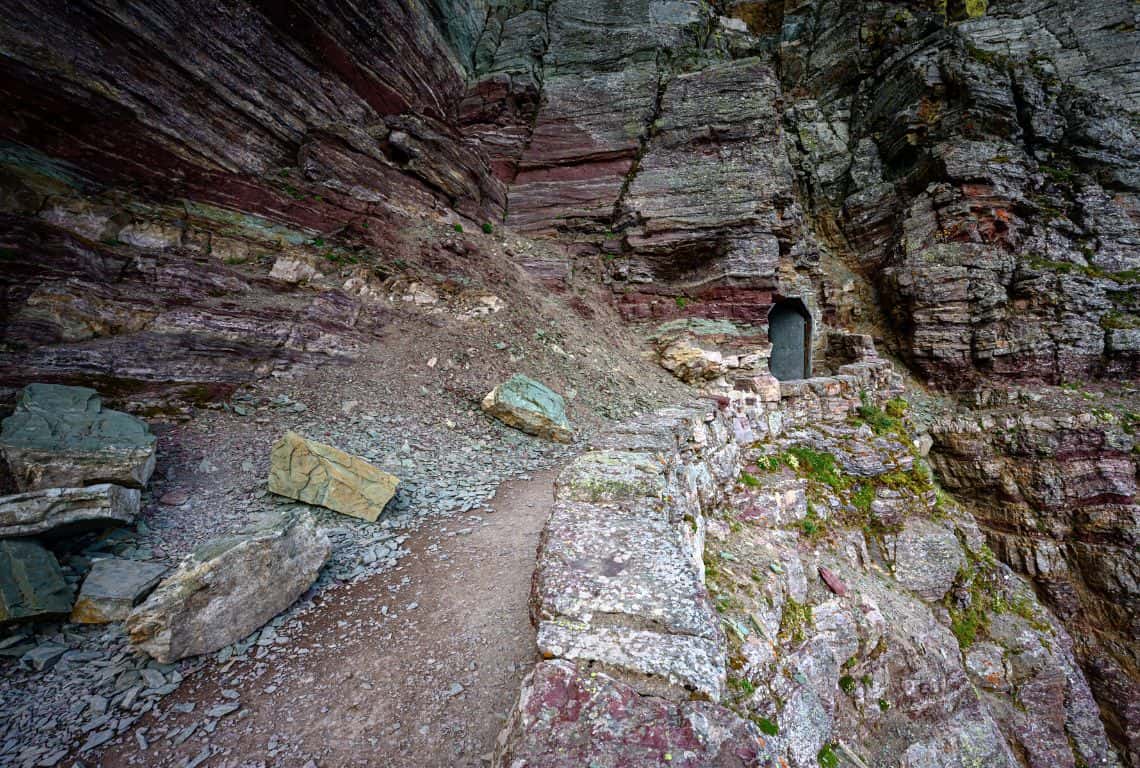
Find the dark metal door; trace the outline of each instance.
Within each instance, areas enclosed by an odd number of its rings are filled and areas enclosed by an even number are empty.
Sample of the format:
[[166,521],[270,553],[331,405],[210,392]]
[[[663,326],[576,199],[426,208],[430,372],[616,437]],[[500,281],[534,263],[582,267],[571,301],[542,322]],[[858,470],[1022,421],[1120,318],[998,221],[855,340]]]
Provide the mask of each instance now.
[[772,345],[770,364],[771,374],[781,381],[805,378],[806,348],[805,344],[807,325],[806,319],[795,306],[779,305],[772,309],[769,315],[769,339]]

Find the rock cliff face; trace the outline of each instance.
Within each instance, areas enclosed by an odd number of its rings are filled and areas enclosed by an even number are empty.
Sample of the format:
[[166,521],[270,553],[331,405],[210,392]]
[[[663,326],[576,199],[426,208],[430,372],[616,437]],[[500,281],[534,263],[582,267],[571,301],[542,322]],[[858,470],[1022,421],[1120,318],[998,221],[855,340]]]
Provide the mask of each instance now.
[[961,388],[988,377],[1059,382],[1104,376],[1136,376],[1137,192],[1137,80],[1135,8],[1128,2],[1080,3],[969,3],[957,14],[904,4],[809,3],[786,16],[780,50],[785,84],[797,97],[786,114],[801,151],[801,166],[817,215],[835,227],[835,238],[876,280],[904,354],[920,372],[947,388]]
[[[855,0],[371,0],[359,3],[242,1],[119,3],[0,1],[0,308],[0,396],[35,380],[95,385],[115,399],[153,407],[202,400],[299,365],[335,365],[375,342],[390,301],[438,302],[444,272],[448,295],[474,312],[495,311],[464,282],[489,277],[510,290],[509,261],[565,292],[574,277],[604,281],[625,321],[648,324],[660,358],[684,379],[714,389],[752,380],[732,396],[763,396],[769,309],[785,298],[803,302],[816,373],[841,373],[852,337],[824,329],[873,333],[931,389],[958,394],[919,408],[937,478],[975,518],[1002,566],[985,564],[1007,602],[1034,603],[1031,618],[993,620],[985,642],[955,651],[930,584],[907,585],[915,594],[897,605],[950,661],[927,687],[953,698],[933,721],[954,720],[995,765],[1111,765],[1085,694],[1091,685],[1109,737],[1129,764],[1140,767],[1140,683],[1135,430],[1140,353],[1140,67],[1137,6],[1129,0],[956,0],[866,3]],[[853,708],[831,691],[820,711],[857,750],[908,766],[934,765],[950,743],[902,742],[920,713]],[[931,577],[921,565],[952,550],[976,560],[982,551],[965,513],[943,529],[970,540],[952,548],[901,533],[890,554],[831,553],[828,567],[883,605],[895,599],[858,565],[889,563],[899,579]],[[780,670],[854,658],[878,689],[907,663],[898,650],[872,657],[867,627],[839,610],[806,649],[784,641]],[[525,237],[497,250],[450,235],[466,227],[491,232],[504,225]],[[545,691],[581,692],[574,671],[560,662],[536,678]],[[1022,640],[1047,624],[1057,644],[1040,653]],[[697,717],[703,707],[668,706],[668,717]],[[784,385],[806,396],[839,384]],[[802,762],[819,744],[785,744]],[[635,694],[615,682],[608,694],[623,702]],[[758,699],[744,707],[758,719],[770,715]],[[880,742],[854,731],[868,717]],[[1024,593],[1014,573],[1030,579],[1037,597]],[[889,492],[872,507],[891,516]],[[1011,400],[992,393],[1019,386]]]
[[1136,559],[1140,507],[1137,503],[1137,466],[1134,434],[1137,417],[1134,400],[1085,391],[1047,389],[1043,391],[984,392],[974,398],[973,410],[948,409],[935,415],[929,427],[933,438],[932,463],[946,487],[963,497],[983,528],[996,554],[1018,572],[1027,575],[1073,637],[1074,648],[1105,711],[1109,731],[1126,747],[1126,754],[1134,763],[1140,752],[1140,685],[1137,681],[1137,617],[1140,606],[1140,562]]

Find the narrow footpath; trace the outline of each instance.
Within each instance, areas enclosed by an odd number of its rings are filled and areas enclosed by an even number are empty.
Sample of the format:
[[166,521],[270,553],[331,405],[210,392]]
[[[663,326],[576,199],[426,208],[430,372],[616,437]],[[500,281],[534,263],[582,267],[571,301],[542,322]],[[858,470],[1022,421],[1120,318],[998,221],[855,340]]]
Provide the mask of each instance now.
[[502,723],[535,656],[534,631],[528,619],[528,598],[539,534],[552,506],[555,469],[501,485],[490,512],[426,522],[405,544],[412,552],[396,569],[325,594],[325,599],[300,617],[301,625],[281,628],[288,639],[256,661],[239,664],[212,662],[108,747],[98,762],[87,758],[86,765],[235,768],[239,766],[287,766],[329,768],[344,766],[486,766]]

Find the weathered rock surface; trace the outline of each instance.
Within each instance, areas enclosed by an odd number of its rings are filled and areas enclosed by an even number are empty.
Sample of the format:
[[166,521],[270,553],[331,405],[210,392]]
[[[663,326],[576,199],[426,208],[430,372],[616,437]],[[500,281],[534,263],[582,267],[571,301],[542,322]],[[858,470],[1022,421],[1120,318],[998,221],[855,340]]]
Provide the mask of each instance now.
[[[809,768],[842,758],[853,764],[971,768],[975,766],[1118,766],[1088,682],[1077,666],[1073,640],[1020,579],[994,558],[973,518],[937,495],[902,415],[891,422],[853,423],[875,416],[869,404],[897,391],[889,377],[879,377],[884,389],[845,395],[839,380],[823,378],[784,388],[778,408],[787,420],[774,429],[766,419],[768,403],[737,400],[751,428],[738,430],[732,412],[664,411],[625,423],[592,441],[596,450],[571,462],[556,483],[556,504],[541,541],[531,605],[543,661],[526,682],[495,756],[500,766],[580,759],[606,765],[691,759],[684,749],[651,759],[640,753],[647,732],[671,739],[676,718],[665,714],[694,693],[710,699],[701,722],[722,721],[727,739],[737,718],[758,724],[732,753],[760,764]],[[634,703],[602,707],[576,703],[578,681],[604,702],[624,686],[641,694]],[[722,503],[717,491],[742,463],[753,474]],[[660,719],[630,732],[625,726],[644,708],[653,708]],[[830,388],[838,408],[818,408]]]
[[1140,603],[1140,564],[1135,553],[1138,541],[1137,468],[1130,425],[1135,423],[1134,399],[1126,392],[1083,393],[1051,388],[1040,390],[982,391],[968,401],[972,408],[945,408],[931,413],[932,463],[946,487],[954,492],[979,520],[996,554],[1016,571],[1031,579],[1073,638],[1074,650],[1106,714],[1111,734],[1128,748],[1134,762],[1140,755],[1140,712],[1134,703],[1139,695],[1136,614]]
[[139,512],[140,490],[109,484],[100,484],[79,488],[53,488],[0,497],[0,537],[27,536],[49,533],[75,533],[87,530],[132,523]]
[[645,765],[704,766],[736,767],[777,765],[764,747],[764,738],[754,724],[723,708],[704,702],[673,702],[658,698],[641,696],[635,689],[605,674],[585,671],[580,665],[561,660],[540,662],[524,681],[520,701],[499,738],[494,764],[506,766],[548,766],[552,768],[592,765],[608,768]]
[[352,456],[340,450],[305,438],[292,432],[288,432],[272,447],[268,491],[366,520],[375,521],[395,494],[399,479],[369,464],[359,457]]
[[700,551],[703,538],[702,510],[716,499],[715,485],[732,475],[736,453],[727,448],[729,430],[716,414],[703,408],[668,409],[633,420],[594,441],[598,449],[580,456],[563,469],[556,482],[556,504],[541,538],[531,598],[531,617],[537,627],[539,652],[545,657],[593,663],[644,694],[682,700],[694,695],[717,702],[724,693],[724,637],[704,588]]
[[[588,659],[641,676],[661,678],[660,684],[648,679],[633,685],[644,692],[666,692],[672,686],[694,690],[718,700],[722,685],[719,658],[723,650],[713,607],[705,592],[685,537],[662,513],[638,508],[651,494],[638,497],[626,496],[634,508],[566,501],[557,504],[544,532],[532,598],[534,619],[538,622],[538,647],[543,656],[570,659]],[[606,628],[607,620],[617,619],[617,626]],[[558,493],[565,498],[564,484]]]
[[[18,489],[26,491],[109,483],[136,488],[143,487],[155,468],[155,439],[146,423],[130,415],[103,407],[99,396],[93,389],[47,384],[32,384],[25,388],[12,415],[4,419],[0,433],[0,449]],[[121,497],[118,503],[127,504],[128,499]],[[133,504],[137,512],[137,493]]]
[[132,609],[146,597],[159,582],[168,569],[164,565],[114,558],[103,558],[94,562],[83,583],[70,616],[71,621],[81,623],[106,623],[126,620]]
[[565,402],[561,396],[541,383],[517,373],[506,381],[496,386],[482,401],[482,410],[507,424],[530,434],[562,442],[569,442],[574,438],[565,410]]
[[244,532],[202,545],[159,584],[153,593],[129,614],[125,625],[132,643],[162,663],[211,652],[243,638],[289,606],[312,584],[331,553],[331,543],[306,514],[284,513],[270,516]]
[[73,594],[64,579],[58,563],[53,554],[34,541],[22,540],[0,540],[0,625],[25,620],[64,617],[70,612],[73,598]]
[[[715,64],[667,80],[651,138],[620,206],[624,242],[630,252],[621,265],[635,281],[664,279],[691,289],[729,277],[737,283],[752,278],[757,287],[774,288],[781,253],[800,237],[801,216],[793,191],[793,169],[785,151],[777,106],[779,87],[770,58],[755,58]],[[679,254],[692,254],[690,267]]]
[[[1031,588],[994,558],[974,520],[952,504],[922,491],[922,474],[904,466],[897,453],[910,450],[905,442],[883,441],[864,427],[804,425],[757,449],[782,458],[776,471],[768,458],[757,459],[756,487],[744,487],[733,497],[727,522],[710,521],[705,549],[710,589],[729,637],[729,665],[744,681],[729,680],[726,701],[779,726],[773,741],[786,754],[789,765],[814,766],[821,750],[848,751],[864,763],[936,766],[1023,765],[1017,755],[1031,755],[1027,765],[1117,765],[1086,678],[1078,671],[1072,639],[1037,600]],[[757,514],[757,504],[779,504],[789,468],[804,482],[813,513],[790,528],[784,514]],[[865,500],[867,487],[906,490],[903,512],[892,522],[883,522]],[[878,454],[877,460],[842,463],[825,446],[844,444],[847,455]]]

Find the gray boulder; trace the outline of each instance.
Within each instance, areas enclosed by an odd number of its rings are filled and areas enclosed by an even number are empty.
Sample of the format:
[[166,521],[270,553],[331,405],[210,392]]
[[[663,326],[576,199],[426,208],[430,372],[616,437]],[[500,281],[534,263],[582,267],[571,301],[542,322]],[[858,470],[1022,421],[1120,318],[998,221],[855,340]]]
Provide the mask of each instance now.
[[65,531],[73,533],[87,529],[131,523],[138,514],[140,502],[140,490],[110,484],[101,484],[79,488],[52,488],[0,497],[0,538],[35,535],[51,532]]
[[168,569],[163,565],[116,558],[105,558],[95,561],[83,584],[71,614],[71,621],[79,623],[106,623],[125,620],[134,606],[141,602],[159,582]]
[[331,553],[329,538],[317,530],[310,516],[302,513],[290,512],[267,516],[244,532],[205,543],[184,560],[127,619],[126,628],[132,643],[162,663],[214,651],[246,636],[293,603],[312,584]]
[[31,619],[43,619],[67,616],[71,609],[73,594],[64,579],[54,555],[33,540],[0,540],[0,625]]
[[154,469],[156,439],[145,422],[122,412],[103,408],[99,395],[93,389],[47,384],[31,384],[24,389],[13,414],[4,420],[0,429],[0,448],[19,491],[27,491],[55,487],[74,487],[108,482],[135,488],[143,487]]

